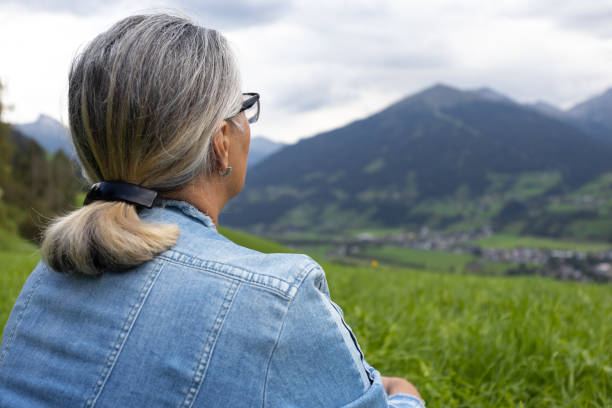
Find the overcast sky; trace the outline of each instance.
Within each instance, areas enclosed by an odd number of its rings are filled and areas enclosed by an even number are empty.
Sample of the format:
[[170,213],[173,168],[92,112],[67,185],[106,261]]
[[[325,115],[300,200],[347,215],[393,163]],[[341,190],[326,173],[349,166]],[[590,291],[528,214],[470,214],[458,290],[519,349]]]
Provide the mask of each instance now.
[[139,11],[171,7],[185,11],[203,25],[223,32],[232,44],[240,62],[245,91],[257,91],[263,96],[260,121],[252,127],[252,133],[280,141],[290,142],[342,125],[380,110],[396,100],[439,82],[466,89],[488,86],[520,102],[546,101],[565,108],[612,87],[612,0],[511,0],[413,1],[407,0],[345,1],[323,0],[175,0],[161,1],[81,0],[0,0],[0,79],[6,85],[3,100],[14,107],[3,118],[13,123],[32,122],[41,112],[66,123],[67,73],[71,60],[79,48],[119,19]]

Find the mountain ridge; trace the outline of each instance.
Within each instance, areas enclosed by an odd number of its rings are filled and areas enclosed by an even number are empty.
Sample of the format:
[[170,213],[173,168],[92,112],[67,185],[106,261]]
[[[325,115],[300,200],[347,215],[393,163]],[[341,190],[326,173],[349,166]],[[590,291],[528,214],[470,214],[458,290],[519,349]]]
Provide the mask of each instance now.
[[[609,158],[612,153],[612,147],[561,121],[504,98],[491,98],[489,92],[462,91],[440,83],[432,87],[405,98],[368,117],[300,141],[269,157],[248,174],[244,192],[229,207],[223,219],[231,225],[243,228],[256,225],[274,230],[304,229],[322,227],[332,230],[360,225],[374,227],[411,226],[427,224],[456,224],[474,217],[454,210],[443,216],[427,210],[427,203],[460,202],[471,207],[488,195],[494,196],[496,210],[490,209],[486,222],[506,224],[515,222],[518,215],[513,216],[512,197],[505,197],[504,189],[519,189],[533,176],[545,185],[535,198],[574,191],[612,169]],[[519,194],[515,198],[528,208],[531,198]]]
[[34,140],[47,152],[52,154],[59,150],[61,150],[69,156],[74,158],[76,154],[70,138],[70,131],[55,119],[45,114],[40,114],[35,122],[11,125],[17,130],[28,137]]

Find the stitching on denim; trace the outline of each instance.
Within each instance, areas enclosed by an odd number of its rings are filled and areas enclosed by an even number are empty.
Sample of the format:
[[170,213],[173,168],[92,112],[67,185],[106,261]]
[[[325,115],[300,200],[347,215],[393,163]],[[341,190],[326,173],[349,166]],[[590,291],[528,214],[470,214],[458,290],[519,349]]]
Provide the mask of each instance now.
[[287,313],[290,307],[293,303],[293,298],[288,303],[285,311],[283,317],[282,323],[274,345],[272,349],[267,363],[266,368],[264,383],[262,393],[262,408],[265,407],[266,399],[266,394],[268,377],[270,369],[272,358],[275,352],[280,340],[281,335],[285,326]]
[[215,269],[200,267],[188,264],[178,261],[163,257],[164,261],[171,263],[192,268],[201,271],[209,272],[232,280],[239,281],[243,283],[265,289],[269,291],[274,292],[284,298],[288,300],[291,298],[288,294],[277,288],[270,286],[257,282],[250,281],[242,277],[238,276],[233,276],[229,274],[224,273]]
[[207,372],[213,352],[223,327],[225,321],[236,297],[240,284],[237,280],[233,280],[218,311],[214,324],[207,338],[191,384],[187,389],[188,390],[184,400],[178,407],[192,407],[196,399]]
[[[252,285],[262,287],[278,293],[287,299],[293,298],[302,279],[311,271],[319,267],[315,264],[308,268],[302,268],[295,278],[294,283],[290,283],[278,278],[256,273],[227,264],[209,261],[203,261],[203,265],[196,265],[162,255],[158,257],[168,262],[189,267],[194,269],[201,270],[213,273],[246,283]],[[288,289],[284,291],[280,288],[260,280],[277,280],[287,284]],[[214,266],[219,266],[238,270],[246,273],[251,276],[249,277],[233,273],[229,270],[224,271]],[[172,251],[186,256],[191,258],[189,255],[183,254],[178,251]],[[259,278],[259,280],[253,280],[254,277]]]
[[367,374],[371,382],[375,381],[372,375],[367,369],[365,362],[365,357],[361,348],[352,330],[346,322],[344,318],[343,312],[337,304],[331,300],[331,296],[327,295],[328,299],[331,304],[340,316],[341,321],[351,336],[352,340],[356,347],[359,352],[360,358]]
[[[389,399],[389,407],[403,407],[405,406],[409,408],[425,408],[425,401],[413,395],[402,393],[392,395]],[[395,402],[399,402],[399,405],[396,405]],[[404,406],[404,403],[409,404]]]
[[183,215],[187,215],[191,218],[196,219],[199,223],[203,224],[207,227],[216,230],[216,227],[210,216],[204,213],[192,204],[183,200],[177,200],[173,199],[161,198],[159,201],[162,209],[170,208],[174,208],[179,210]]
[[[339,308],[326,294],[321,292],[320,295],[322,301],[327,303],[326,310],[334,321],[336,320],[332,313],[336,313],[340,320],[343,326],[349,334],[349,338],[345,338],[344,334],[340,333],[342,340],[347,348],[351,347],[348,341],[352,341],[353,345],[358,352],[357,356],[353,356],[352,352],[348,350],[355,369],[361,380],[369,379],[369,385],[372,385],[373,380],[364,363],[364,356],[350,327],[347,325]],[[359,358],[359,363],[355,361],[355,357]],[[338,331],[342,331],[341,327],[337,327]],[[366,386],[365,382],[363,386]],[[331,308],[327,306],[328,304]]]
[[[10,334],[7,338],[3,345],[2,355],[0,353],[0,368],[4,363],[7,355],[13,341],[16,335],[17,330],[21,323],[24,315],[28,308],[31,299],[34,293],[40,284],[42,279],[42,273],[39,273],[37,279],[32,286],[32,287],[25,300],[23,308],[16,317],[16,321]],[[41,263],[42,268],[49,270],[44,263]]]
[[[275,352],[280,341],[281,336],[286,324],[286,320],[288,312],[295,298],[295,295],[287,304],[285,312],[283,316],[282,323],[277,336],[276,341],[271,351],[266,368],[266,370],[262,394],[262,408],[264,408],[266,403],[266,395],[268,378],[271,364],[274,353]],[[306,278],[313,270],[317,269],[317,265],[316,267],[311,268],[304,273],[304,269],[296,278],[296,281],[299,282],[298,289],[301,287]],[[321,268],[318,269],[322,270]]]
[[[173,249],[166,252],[166,254],[161,256],[167,259],[171,259],[188,265],[203,268],[208,268],[217,269],[219,272],[234,276],[237,275],[230,270],[232,269],[252,275],[252,278],[267,279],[275,280],[291,286],[292,282],[286,281],[280,278],[262,274],[246,269],[242,267],[230,264],[207,260],[204,260],[182,252],[175,249]],[[167,253],[174,253],[179,255],[192,261],[193,262],[187,262],[183,260],[168,256]]]
[[92,397],[86,399],[85,404],[85,408],[93,408],[97,402],[112,372],[133,327],[147,299],[149,294],[165,264],[161,262],[156,262],[156,267],[152,269],[139,293],[137,300],[133,303],[127,316],[125,319],[119,334],[111,348],[111,350],[95,384]]
[[361,348],[353,331],[346,322],[339,306],[333,302],[330,297],[330,302],[339,315],[343,324],[349,333],[355,346],[359,352],[360,358],[363,366],[371,383],[374,381],[374,377],[367,368],[365,362],[365,357],[363,352]]

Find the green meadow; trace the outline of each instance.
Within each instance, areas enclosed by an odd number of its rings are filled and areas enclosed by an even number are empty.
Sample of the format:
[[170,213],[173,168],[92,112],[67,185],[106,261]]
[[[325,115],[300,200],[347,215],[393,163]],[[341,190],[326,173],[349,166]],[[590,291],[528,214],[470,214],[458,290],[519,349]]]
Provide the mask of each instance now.
[[3,328],[11,309],[23,284],[29,273],[39,261],[40,257],[38,250],[35,246],[1,228],[0,229],[0,324]]
[[590,252],[603,251],[612,249],[611,243],[599,242],[575,241],[552,239],[539,237],[519,236],[497,234],[486,238],[477,239],[471,242],[485,248],[509,249],[522,247],[527,248],[554,249]]
[[[433,272],[424,268],[354,266],[323,262],[333,300],[343,308],[346,320],[353,329],[369,362],[385,375],[405,377],[417,386],[430,407],[612,407],[612,288],[608,285],[594,285],[560,282],[534,277],[507,278]],[[39,257],[35,248],[20,241],[10,247],[1,246],[0,305],[0,324],[4,324],[18,291]],[[292,252],[279,244],[222,228],[222,233],[235,242],[265,252]]]
[[481,261],[474,255],[463,253],[456,253],[445,251],[422,250],[386,245],[378,247],[371,246],[366,248],[361,256],[380,262],[389,263],[395,265],[427,270],[429,271],[459,273],[466,272],[470,264],[472,264],[476,262],[483,266],[490,266],[491,274],[495,274],[501,267],[492,263],[488,263]]

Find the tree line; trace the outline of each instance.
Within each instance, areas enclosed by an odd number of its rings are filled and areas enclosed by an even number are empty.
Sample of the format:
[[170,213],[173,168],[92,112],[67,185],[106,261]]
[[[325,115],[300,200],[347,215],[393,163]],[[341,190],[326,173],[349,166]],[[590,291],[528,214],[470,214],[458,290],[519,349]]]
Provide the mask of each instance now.
[[[2,120],[3,106],[0,99],[0,229],[19,235],[35,243],[39,243],[42,231],[52,217],[65,213],[77,207],[77,194],[85,189],[85,182],[79,175],[78,166],[61,149],[52,154],[47,152],[36,142],[21,133]],[[3,86],[0,82],[0,98]]]

